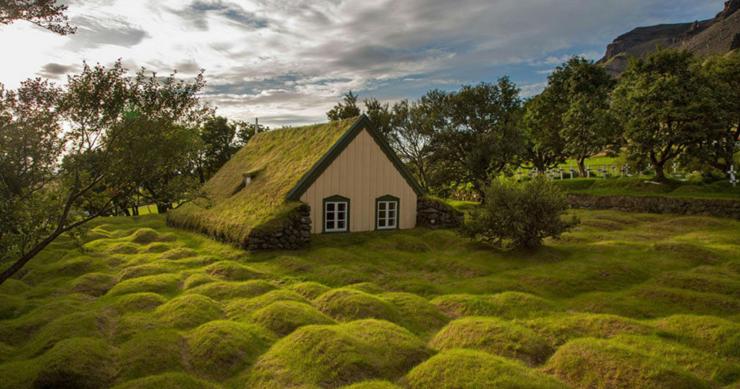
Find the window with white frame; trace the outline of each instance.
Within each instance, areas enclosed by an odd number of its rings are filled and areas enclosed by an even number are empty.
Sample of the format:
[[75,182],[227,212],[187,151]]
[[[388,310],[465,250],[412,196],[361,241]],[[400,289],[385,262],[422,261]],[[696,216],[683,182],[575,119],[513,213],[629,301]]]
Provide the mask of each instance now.
[[385,196],[380,198],[376,202],[376,227],[378,230],[387,229],[394,229],[398,228],[398,214],[399,202],[397,198],[390,196]]
[[341,198],[337,197],[326,199],[324,202],[324,232],[344,232],[348,231],[349,215],[349,201]]

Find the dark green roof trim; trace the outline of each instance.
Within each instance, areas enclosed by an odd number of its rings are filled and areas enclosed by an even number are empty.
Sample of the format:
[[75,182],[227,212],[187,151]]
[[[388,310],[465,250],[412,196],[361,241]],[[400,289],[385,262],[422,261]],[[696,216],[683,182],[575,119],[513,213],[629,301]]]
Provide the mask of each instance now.
[[287,200],[292,201],[299,201],[301,196],[329,166],[346,148],[356,137],[363,129],[367,129],[369,133],[385,154],[393,164],[405,180],[413,189],[418,196],[424,196],[424,191],[392,149],[385,139],[374,127],[367,116],[363,114],[357,120],[337,142],[329,150],[299,181],[296,185],[287,195]]

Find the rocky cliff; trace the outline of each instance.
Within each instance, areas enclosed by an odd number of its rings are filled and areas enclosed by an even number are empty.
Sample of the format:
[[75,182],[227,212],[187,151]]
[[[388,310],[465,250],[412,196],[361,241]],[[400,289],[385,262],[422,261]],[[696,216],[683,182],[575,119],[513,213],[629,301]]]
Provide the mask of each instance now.
[[660,47],[686,49],[700,55],[705,55],[723,53],[740,48],[740,4],[740,0],[730,0],[725,2],[724,9],[715,18],[691,23],[668,24],[646,27],[640,27],[620,36],[608,45],[605,56],[598,62],[604,64],[610,73],[617,76],[625,70],[630,57],[641,57]]

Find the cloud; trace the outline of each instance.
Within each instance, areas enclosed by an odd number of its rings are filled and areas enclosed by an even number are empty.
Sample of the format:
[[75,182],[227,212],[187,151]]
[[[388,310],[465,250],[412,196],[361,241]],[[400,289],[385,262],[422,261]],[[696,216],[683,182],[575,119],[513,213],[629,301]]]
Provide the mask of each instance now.
[[238,4],[226,2],[219,0],[196,0],[189,4],[185,9],[174,11],[196,28],[204,31],[209,29],[209,16],[214,15],[243,28],[252,29],[266,28],[268,24],[266,19],[262,18],[251,12],[246,11]]
[[57,63],[49,63],[44,65],[38,73],[40,76],[51,79],[58,79],[67,74],[78,70],[81,67],[78,65],[65,65]]
[[243,119],[258,117],[266,124],[309,123],[325,120],[325,113],[350,88],[361,96],[392,100],[419,97],[432,88],[453,90],[464,84],[491,81],[508,74],[521,87],[524,97],[539,93],[551,69],[576,54],[597,60],[613,38],[638,26],[701,19],[714,16],[721,6],[717,0],[458,0],[310,0],[160,0],[155,2],[123,0],[71,1],[69,15],[80,28],[78,34],[63,38],[20,23],[2,27],[0,47],[8,47],[7,52],[33,50],[10,61],[0,61],[0,82],[16,82],[37,73],[60,78],[63,72],[76,71],[64,66],[83,62],[108,64],[119,58],[165,74],[177,68],[181,77],[192,77],[203,67],[208,84],[203,96],[231,117]]

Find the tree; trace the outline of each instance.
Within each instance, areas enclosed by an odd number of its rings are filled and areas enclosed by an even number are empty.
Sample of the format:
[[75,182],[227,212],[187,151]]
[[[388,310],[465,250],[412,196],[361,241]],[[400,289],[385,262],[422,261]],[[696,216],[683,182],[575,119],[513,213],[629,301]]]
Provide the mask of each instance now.
[[429,190],[429,167],[431,152],[429,144],[433,130],[435,117],[424,97],[417,103],[404,100],[393,105],[391,116],[390,129],[386,135],[391,145],[400,156],[412,169],[420,184],[425,190]]
[[61,91],[47,83],[37,80],[25,82],[18,92],[4,92],[0,110],[0,161],[2,172],[0,207],[5,213],[1,216],[0,237],[3,262],[14,259],[0,274],[0,284],[17,272],[55,239],[99,216],[110,214],[136,194],[143,192],[160,207],[171,206],[173,199],[183,200],[191,186],[181,185],[187,178],[187,160],[192,159],[193,140],[198,140],[195,123],[209,110],[200,103],[197,96],[205,84],[201,74],[192,82],[175,80],[174,75],[164,78],[145,76],[143,68],[133,79],[128,77],[120,62],[110,67],[84,65],[80,74],[69,77],[65,88]]
[[522,103],[519,97],[519,90],[508,78],[504,77],[494,84],[484,83],[474,86],[464,86],[457,92],[447,97],[447,124],[435,130],[431,140],[436,162],[445,164],[450,178],[458,182],[471,182],[478,193],[483,194],[483,189],[488,185],[489,177],[502,173],[506,168],[517,164],[517,159],[523,145],[522,135],[519,126],[519,122],[522,112]]
[[569,208],[565,194],[551,181],[544,176],[539,175],[523,183],[517,183],[511,179],[501,178],[494,179],[486,189],[486,200],[481,209],[472,213],[470,219],[463,228],[463,232],[471,238],[484,240],[498,247],[529,248],[540,247],[545,237],[558,237],[577,223],[575,218],[569,221],[563,220],[562,215]]
[[740,51],[724,55],[712,57],[700,65],[698,70],[703,78],[708,81],[710,97],[715,108],[713,112],[716,114],[716,125],[712,126],[716,133],[708,138],[689,146],[689,151],[692,156],[726,174],[734,163],[733,159],[738,150],[737,145],[740,138],[740,100]]
[[370,121],[381,134],[387,137],[392,130],[392,123],[394,114],[388,103],[382,103],[374,98],[364,100],[365,109],[365,113],[368,117]]
[[68,18],[64,13],[68,7],[64,4],[58,4],[58,0],[0,0],[0,25],[5,25],[10,24],[18,20],[24,20],[41,27],[61,35],[73,34],[77,29],[68,23]]
[[200,151],[196,162],[198,175],[200,183],[204,183],[222,166],[226,163],[239,148],[236,142],[237,129],[237,125],[230,123],[227,118],[220,116],[216,116],[208,118],[200,129],[200,139],[202,143],[202,147]]
[[562,117],[556,108],[556,104],[549,102],[551,94],[541,94],[527,101],[524,108],[525,112],[522,121],[522,128],[524,135],[524,160],[541,172],[554,167],[565,161],[565,142],[561,135]]
[[643,59],[632,61],[625,72],[613,94],[613,108],[623,123],[631,161],[648,160],[655,169],[656,179],[660,181],[666,181],[664,169],[666,164],[686,151],[689,146],[701,142],[715,140],[716,131],[712,130],[716,108],[712,102],[709,82],[698,72],[694,70],[695,60],[692,54],[686,51],[660,50]]
[[576,159],[580,174],[586,176],[585,160],[616,142],[619,134],[618,124],[609,109],[609,96],[614,83],[604,68],[580,57],[574,57],[560,66],[549,76],[548,85],[542,95],[542,101],[549,111],[548,125],[560,125],[560,137],[565,141],[564,150],[566,154]]
[[233,123],[236,128],[236,145],[240,148],[247,144],[249,141],[255,134],[267,131],[270,131],[270,127],[262,125],[256,122],[254,123],[249,123],[245,121],[235,121]]
[[350,91],[343,96],[343,101],[334,106],[331,110],[327,112],[327,117],[332,121],[342,120],[359,116],[361,113],[361,111],[357,104],[358,97]]

